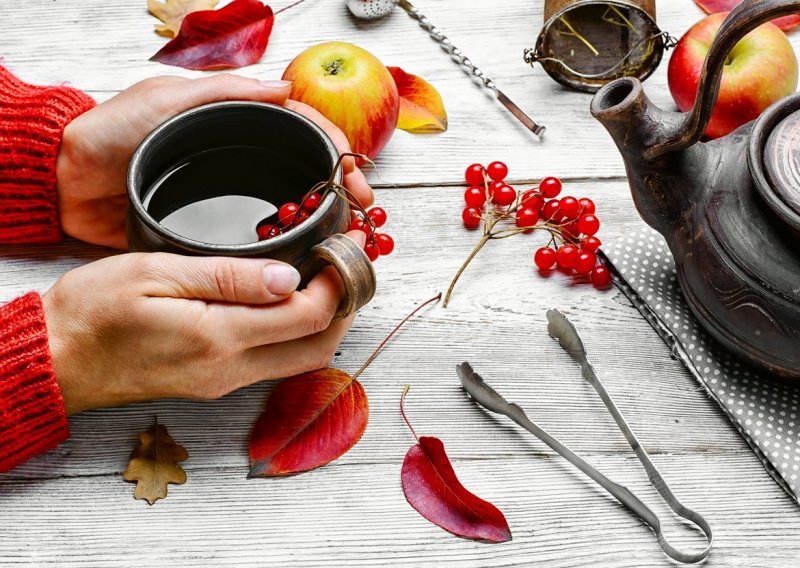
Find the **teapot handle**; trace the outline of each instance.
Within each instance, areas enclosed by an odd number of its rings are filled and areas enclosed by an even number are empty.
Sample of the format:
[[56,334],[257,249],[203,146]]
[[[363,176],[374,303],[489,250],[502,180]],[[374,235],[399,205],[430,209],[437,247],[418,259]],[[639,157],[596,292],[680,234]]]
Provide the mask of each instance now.
[[685,114],[680,127],[676,129],[675,135],[650,148],[647,153],[649,158],[684,149],[699,141],[708,125],[719,91],[723,71],[728,55],[739,41],[750,32],[759,26],[776,18],[800,12],[800,0],[744,0],[732,10],[724,21],[707,54],[698,87],[698,96],[691,111]]

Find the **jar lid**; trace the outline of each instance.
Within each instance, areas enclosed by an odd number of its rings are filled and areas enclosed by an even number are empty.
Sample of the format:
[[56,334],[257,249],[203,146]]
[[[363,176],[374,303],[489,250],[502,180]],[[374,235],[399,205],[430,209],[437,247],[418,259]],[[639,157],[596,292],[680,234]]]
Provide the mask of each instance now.
[[774,194],[787,208],[800,215],[800,109],[785,116],[769,133],[763,153],[763,162],[769,184]]

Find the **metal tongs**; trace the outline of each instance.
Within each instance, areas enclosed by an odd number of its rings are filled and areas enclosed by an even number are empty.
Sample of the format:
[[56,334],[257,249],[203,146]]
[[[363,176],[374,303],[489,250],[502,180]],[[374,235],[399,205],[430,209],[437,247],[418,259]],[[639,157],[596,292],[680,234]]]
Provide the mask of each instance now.
[[608,478],[567,447],[530,420],[519,406],[506,400],[484,381],[482,377],[473,371],[469,363],[457,364],[457,371],[464,388],[475,401],[488,410],[506,416],[531,433],[609,492],[612,496],[642,519],[655,533],[659,546],[670,558],[683,563],[695,563],[707,558],[713,543],[712,528],[701,515],[684,506],[673,493],[645,450],[641,445],[601,382],[588,360],[582,340],[571,322],[557,310],[548,310],[548,332],[581,367],[583,377],[594,387],[647,472],[650,482],[675,514],[695,524],[706,535],[707,545],[702,551],[692,553],[680,551],[669,544],[662,531],[660,518],[630,490]]

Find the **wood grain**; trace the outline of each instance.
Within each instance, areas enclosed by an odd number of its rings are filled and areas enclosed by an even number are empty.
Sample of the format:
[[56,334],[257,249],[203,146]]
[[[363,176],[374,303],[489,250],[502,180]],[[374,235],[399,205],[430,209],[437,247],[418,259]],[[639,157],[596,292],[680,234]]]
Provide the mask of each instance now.
[[[209,403],[170,400],[82,414],[71,418],[72,439],[0,478],[0,566],[169,566],[381,566],[670,566],[648,529],[537,441],[474,407],[458,386],[454,365],[466,359],[543,426],[615,479],[641,494],[661,514],[665,512],[628,446],[575,366],[546,334],[545,310],[554,306],[566,312],[584,336],[592,360],[624,414],[680,497],[708,518],[718,535],[708,566],[794,566],[800,554],[798,507],[781,491],[713,401],[687,373],[635,309],[616,291],[601,292],[557,274],[544,279],[532,269],[532,253],[544,238],[535,234],[490,244],[467,271],[447,310],[434,306],[409,323],[361,378],[371,402],[370,424],[362,441],[347,455],[317,472],[285,479],[247,480],[247,435],[271,385],[261,384]],[[507,0],[493,7],[477,0],[421,0],[416,4],[514,99],[550,128],[544,142],[537,144],[472,83],[403,12],[376,23],[354,22],[338,0],[311,0],[281,15],[265,59],[240,73],[261,78],[276,77],[297,52],[318,40],[339,39],[359,43],[385,60],[431,80],[442,91],[450,117],[450,131],[439,136],[414,136],[399,131],[379,160],[377,199],[390,213],[387,229],[397,240],[396,254],[377,262],[378,296],[360,315],[333,363],[344,370],[356,370],[383,336],[416,304],[443,290],[479,236],[460,227],[461,177],[467,163],[504,158],[514,179],[532,181],[551,174],[567,178],[565,193],[596,199],[604,225],[599,236],[607,242],[642,227],[629,196],[621,161],[607,134],[588,115],[588,95],[568,92],[521,61],[522,48],[532,45],[542,21],[542,2]],[[162,44],[142,1],[31,0],[1,9],[0,52],[6,64],[29,80],[45,83],[68,80],[103,100],[136,81],[155,74],[200,75],[146,61]],[[514,532],[514,541],[500,547],[460,540],[430,525],[405,503],[399,483],[400,462],[412,441],[398,414],[399,396],[405,383],[412,384],[407,409],[419,432],[442,437],[464,485],[503,508]],[[188,482],[152,508],[132,499],[133,488],[119,477],[138,433],[150,426],[154,414],[189,451]],[[49,247],[0,247],[0,300],[31,289],[45,290],[65,271],[109,254],[106,250],[69,242]],[[678,36],[702,14],[690,0],[660,2],[658,18],[663,28]],[[671,109],[663,65],[647,85],[648,94],[659,104]],[[701,545],[701,538],[667,515],[670,535],[683,545]]]

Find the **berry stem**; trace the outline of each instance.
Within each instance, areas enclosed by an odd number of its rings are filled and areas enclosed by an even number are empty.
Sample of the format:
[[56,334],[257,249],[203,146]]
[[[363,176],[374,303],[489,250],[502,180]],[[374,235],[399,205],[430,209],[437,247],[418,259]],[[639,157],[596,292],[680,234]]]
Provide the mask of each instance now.
[[402,417],[406,424],[417,441],[419,443],[419,437],[410,422],[405,412],[404,404],[406,396],[410,389],[410,385],[406,384],[402,393],[400,401],[400,409]]
[[443,302],[443,308],[447,308],[450,297],[459,279],[470,263],[477,255],[486,243],[493,238],[490,228],[484,235],[462,265],[451,282]]
[[426,301],[418,306],[399,323],[395,327],[378,346],[358,371],[352,376],[352,380],[356,380],[374,360],[390,340],[400,329],[405,323],[425,307],[432,303],[437,302],[441,299],[442,295],[441,292],[434,297]]

